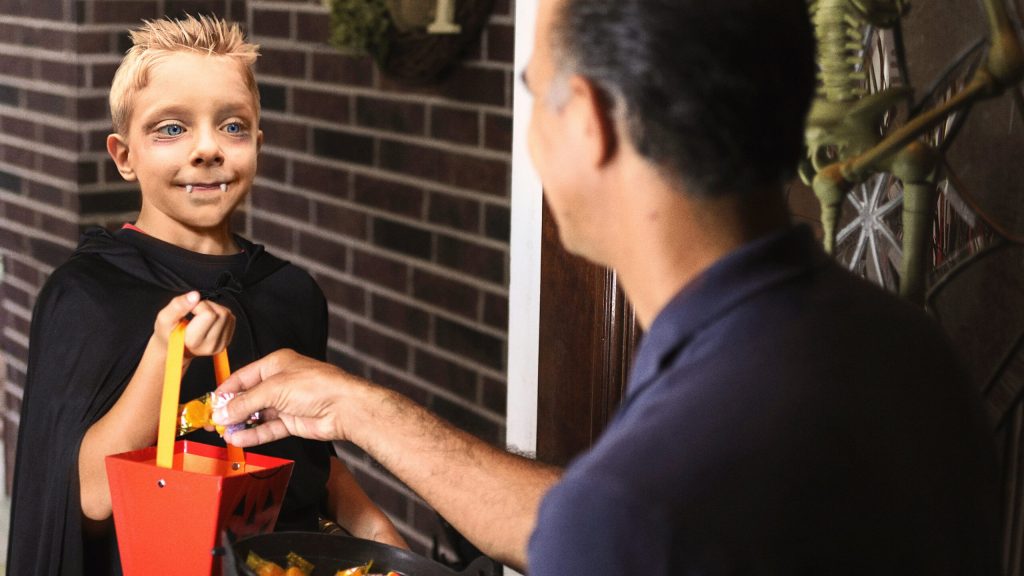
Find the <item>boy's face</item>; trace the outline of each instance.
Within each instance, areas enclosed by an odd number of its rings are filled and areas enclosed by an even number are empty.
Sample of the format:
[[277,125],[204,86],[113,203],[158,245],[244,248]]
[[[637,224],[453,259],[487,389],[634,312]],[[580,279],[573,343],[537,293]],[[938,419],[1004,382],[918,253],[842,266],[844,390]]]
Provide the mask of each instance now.
[[262,142],[255,99],[247,87],[241,64],[227,57],[178,52],[168,55],[150,68],[147,86],[136,94],[127,135],[112,134],[108,139],[108,149],[125,180],[139,182],[143,200],[138,222],[149,233],[168,240],[187,239],[190,235],[219,234],[229,230],[229,217],[251,188],[256,171],[258,151]]

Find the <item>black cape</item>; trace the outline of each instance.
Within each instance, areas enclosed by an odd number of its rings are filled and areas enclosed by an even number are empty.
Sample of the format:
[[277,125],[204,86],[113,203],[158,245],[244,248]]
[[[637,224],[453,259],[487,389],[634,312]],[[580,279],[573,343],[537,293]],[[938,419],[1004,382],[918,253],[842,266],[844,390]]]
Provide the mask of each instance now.
[[[194,288],[232,310],[236,317],[236,331],[228,351],[232,366],[237,368],[285,346],[317,359],[326,357],[327,307],[321,290],[306,272],[265,252],[262,247],[236,236],[241,253],[229,256],[199,255],[130,230],[88,230],[74,254],[50,276],[39,295],[33,312],[27,378],[21,413],[11,511],[7,569],[10,574],[26,575],[101,576],[121,573],[113,525],[101,536],[84,537],[77,462],[80,443],[87,429],[112,407],[130,380],[148,342],[156,315],[172,298]],[[276,530],[315,530],[317,514],[324,508],[331,444],[290,438],[251,450],[296,461]],[[194,359],[182,382],[182,402],[196,397],[216,387],[210,358]],[[199,430],[188,437],[207,444],[224,445],[218,435]]]

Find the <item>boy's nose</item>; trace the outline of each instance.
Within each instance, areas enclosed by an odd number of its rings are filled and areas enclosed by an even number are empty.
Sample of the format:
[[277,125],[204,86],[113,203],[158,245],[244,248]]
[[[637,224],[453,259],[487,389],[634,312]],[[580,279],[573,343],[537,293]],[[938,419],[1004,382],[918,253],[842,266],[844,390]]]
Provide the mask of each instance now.
[[208,130],[199,130],[196,135],[195,144],[190,160],[193,166],[214,165],[218,165],[224,162],[223,153],[215,135]]

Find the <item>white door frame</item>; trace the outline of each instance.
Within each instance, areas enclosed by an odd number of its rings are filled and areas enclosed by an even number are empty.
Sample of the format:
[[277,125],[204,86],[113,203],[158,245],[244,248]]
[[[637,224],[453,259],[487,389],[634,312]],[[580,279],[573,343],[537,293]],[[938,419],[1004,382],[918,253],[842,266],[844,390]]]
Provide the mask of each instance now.
[[533,100],[518,77],[525,67],[532,49],[537,7],[537,0],[517,0],[515,8],[515,40],[513,92],[513,122],[511,206],[510,267],[506,443],[509,448],[522,453],[535,453],[537,437],[537,398],[540,292],[542,202],[542,187],[527,155],[526,132]]

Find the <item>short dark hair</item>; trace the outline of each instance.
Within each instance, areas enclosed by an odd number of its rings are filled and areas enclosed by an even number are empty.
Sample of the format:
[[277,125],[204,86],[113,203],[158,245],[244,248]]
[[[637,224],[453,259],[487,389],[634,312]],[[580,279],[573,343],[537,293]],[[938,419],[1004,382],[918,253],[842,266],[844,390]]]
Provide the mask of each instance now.
[[623,113],[631,143],[644,157],[685,182],[695,195],[712,196],[778,185],[793,176],[803,149],[804,125],[815,85],[814,41],[806,0],[563,0],[551,33],[557,67],[590,79],[610,104],[610,114]]

